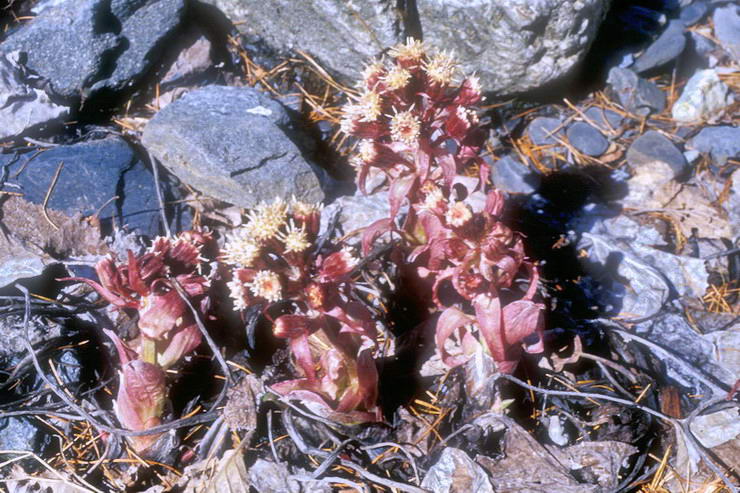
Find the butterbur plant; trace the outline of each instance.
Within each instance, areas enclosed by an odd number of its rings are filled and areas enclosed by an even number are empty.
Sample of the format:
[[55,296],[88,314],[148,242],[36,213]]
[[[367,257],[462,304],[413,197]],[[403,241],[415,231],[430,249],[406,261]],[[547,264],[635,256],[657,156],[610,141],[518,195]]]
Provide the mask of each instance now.
[[[166,384],[165,371],[195,349],[201,342],[201,333],[187,304],[176,288],[177,283],[191,303],[206,313],[209,301],[207,295],[209,281],[201,272],[202,265],[201,250],[212,240],[209,233],[185,232],[173,239],[158,237],[144,254],[137,256],[128,251],[126,263],[119,263],[112,255],[100,261],[96,266],[99,282],[83,278],[68,278],[86,283],[116,308],[137,317],[139,336],[125,343],[114,332],[106,331],[118,350],[121,366],[115,410],[120,423],[129,430],[142,431],[161,423],[166,397]],[[156,440],[156,436],[146,435],[139,437],[132,437],[128,440],[137,453],[145,452]]]
[[351,273],[359,261],[350,249],[327,245],[318,253],[316,242],[319,229],[320,207],[293,200],[289,203],[277,198],[273,203],[261,203],[249,214],[245,225],[232,232],[227,238],[220,259],[232,267],[228,285],[235,310],[243,310],[251,306],[261,305],[266,316],[273,317],[273,332],[276,337],[287,340],[299,378],[278,383],[272,386],[273,391],[286,397],[299,399],[319,412],[341,422],[377,421],[381,417],[376,403],[378,378],[372,354],[375,348],[376,326],[371,312],[353,296],[354,284]]
[[[400,239],[396,244],[405,271],[429,287],[427,295],[436,314],[432,317],[437,348],[443,361],[451,367],[467,361],[479,343],[489,352],[503,372],[513,372],[523,350],[541,353],[544,305],[534,302],[538,278],[537,268],[525,255],[522,237],[499,221],[505,198],[490,185],[488,167],[480,155],[486,136],[476,116],[476,105],[482,100],[478,79],[470,76],[457,83],[457,64],[450,54],[429,52],[423,43],[410,39],[392,50],[388,61],[372,63],[365,69],[359,97],[345,107],[342,128],[345,133],[358,138],[357,153],[351,160],[357,170],[357,185],[364,193],[369,175],[382,173],[389,193],[390,216],[367,227],[362,236],[363,253],[367,254],[381,234],[390,232]],[[395,219],[405,201],[410,207],[400,226]],[[523,276],[527,284],[522,294],[517,281]]]

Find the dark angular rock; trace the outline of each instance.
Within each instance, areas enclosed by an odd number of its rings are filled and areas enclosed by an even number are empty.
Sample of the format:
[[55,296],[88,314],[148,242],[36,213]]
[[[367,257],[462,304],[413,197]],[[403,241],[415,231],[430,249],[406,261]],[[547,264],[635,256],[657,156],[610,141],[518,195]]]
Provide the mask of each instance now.
[[79,98],[82,91],[104,71],[106,60],[118,48],[120,40],[110,29],[100,23],[100,19],[106,16],[106,0],[68,0],[65,4],[46,9],[30,23],[14,33],[5,40],[0,48],[5,53],[17,50],[24,52],[28,57],[26,66],[44,78],[49,80],[55,93],[68,100]]
[[639,116],[646,116],[652,113],[660,113],[665,109],[666,103],[666,96],[656,85],[651,82],[640,77],[631,70],[615,67],[610,70],[607,82],[610,86],[610,90],[614,93],[623,107],[632,113]]
[[709,153],[713,161],[718,165],[724,165],[729,158],[740,157],[740,127],[724,126],[718,126],[714,127],[707,127],[703,129],[695,136],[687,142],[687,148],[694,149],[704,153]]
[[156,55],[161,49],[163,44],[180,25],[185,9],[185,0],[139,0],[135,2],[128,0],[118,0],[111,3],[111,11],[121,24],[120,36],[122,40],[123,51],[115,58],[115,68],[110,76],[95,83],[91,89],[91,93],[104,88],[119,91],[139,80],[151,67],[157,59]]
[[511,193],[524,194],[534,193],[540,185],[540,177],[517,159],[509,155],[505,155],[493,163],[491,167],[491,178],[495,187],[500,190]]
[[118,91],[136,84],[155,62],[160,46],[181,22],[186,0],[81,0],[67,0],[61,4],[44,7],[34,20],[9,36],[0,48],[2,54],[18,50],[28,55],[26,66],[45,79],[50,81],[52,92],[69,103],[90,97],[103,88]]
[[679,19],[687,28],[701,21],[708,12],[708,7],[706,3],[702,1],[696,1],[681,8]]
[[79,214],[89,216],[97,213],[103,224],[113,221],[119,226],[125,225],[141,234],[152,236],[160,233],[158,205],[151,173],[137,157],[129,145],[120,137],[109,137],[103,139],[52,148],[31,159],[29,153],[10,166],[10,176],[21,170],[20,174],[9,182],[19,185],[25,199],[37,204],[43,203],[58,166],[63,165],[47,205],[51,209],[61,211],[69,215]]
[[735,61],[740,61],[740,6],[729,4],[716,8],[713,15],[714,31],[715,36],[719,41],[722,46],[730,55]]
[[661,66],[677,58],[683,51],[686,44],[685,27],[683,22],[679,20],[673,20],[668,25],[661,35],[641,54],[630,68],[635,72],[639,74]]
[[607,135],[614,134],[621,134],[621,130],[620,128],[624,120],[623,116],[616,112],[608,109],[604,109],[596,106],[592,106],[585,110],[584,114],[590,124],[592,124],[599,130]]
[[628,150],[626,155],[627,161],[633,169],[643,166],[649,166],[653,163],[658,162],[667,164],[673,172],[674,179],[683,177],[688,170],[688,164],[683,154],[673,143],[660,133],[656,131],[650,130],[639,137],[634,141]]
[[218,86],[209,86],[191,92],[162,109],[148,124],[143,132],[142,143],[174,174],[185,183],[210,196],[244,208],[251,208],[261,201],[273,200],[276,196],[285,198],[294,195],[299,199],[312,202],[324,199],[318,174],[325,174],[304,158],[303,151],[308,142],[304,135],[294,128],[284,106],[269,96],[255,89]]
[[52,102],[45,92],[29,85],[31,77],[19,62],[19,52],[11,52],[4,54],[0,53],[0,140],[14,137],[22,133],[31,134],[38,130],[44,130],[51,126],[60,127],[62,123],[70,114],[69,108]]
[[607,139],[596,129],[590,125],[584,122],[576,122],[568,127],[567,136],[570,143],[581,152],[587,155],[596,157],[601,155],[608,149],[609,143]]

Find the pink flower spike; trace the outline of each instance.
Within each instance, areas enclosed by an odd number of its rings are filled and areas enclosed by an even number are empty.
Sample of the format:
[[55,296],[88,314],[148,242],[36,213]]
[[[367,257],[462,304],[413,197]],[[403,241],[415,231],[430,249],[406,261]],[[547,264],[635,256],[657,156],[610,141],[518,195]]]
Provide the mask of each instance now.
[[[157,280],[152,287],[154,292],[142,300],[142,307],[139,311],[139,327],[141,331],[146,337],[156,340],[166,339],[171,331],[182,323],[183,316],[187,314],[187,307],[177,291],[166,286],[164,281]],[[154,294],[158,290],[156,285],[161,285],[163,289],[167,289],[167,291],[161,294]]]
[[[164,371],[155,365],[138,360],[134,360],[125,364],[120,372],[119,387],[115,404],[115,413],[124,428],[134,431],[143,431],[160,424],[166,400],[166,384]],[[159,435],[146,435],[138,437],[131,437],[130,441],[135,450],[140,453],[147,449],[157,440]]]

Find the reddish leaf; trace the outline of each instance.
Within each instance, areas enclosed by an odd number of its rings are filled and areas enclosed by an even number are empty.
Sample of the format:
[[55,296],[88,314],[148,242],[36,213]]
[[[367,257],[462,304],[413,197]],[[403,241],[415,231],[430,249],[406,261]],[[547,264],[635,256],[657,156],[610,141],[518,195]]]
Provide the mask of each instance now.
[[470,357],[465,355],[452,356],[446,351],[445,346],[446,341],[451,337],[458,328],[462,328],[471,323],[472,321],[471,317],[454,307],[449,307],[443,311],[437,320],[435,334],[435,341],[437,348],[444,363],[452,368],[465,362]]
[[392,181],[389,192],[390,212],[390,218],[394,219],[398,213],[403,202],[409,198],[415,185],[417,182],[417,178],[414,174],[410,174],[397,178]]
[[369,254],[372,246],[376,239],[392,229],[393,223],[392,219],[388,218],[384,218],[373,223],[365,228],[362,234],[362,251],[363,255]]
[[488,294],[480,294],[473,301],[473,306],[475,310],[477,323],[481,334],[493,359],[498,363],[501,371],[507,372],[500,365],[505,365],[507,369],[510,367],[507,361],[506,347],[506,342],[503,334],[502,313],[500,299],[496,296],[492,296]]
[[543,315],[544,311],[544,305],[524,300],[519,300],[508,304],[503,308],[504,336],[507,344],[512,346],[522,343],[524,339],[533,334],[537,334],[538,340],[535,344],[527,348],[527,351],[531,353],[538,353],[544,351],[543,340],[544,319]]
[[166,348],[160,353],[158,350],[157,362],[162,368],[166,369],[175,364],[184,356],[193,351],[202,342],[202,335],[199,328],[196,324],[192,324],[175,331],[171,338],[166,343]]

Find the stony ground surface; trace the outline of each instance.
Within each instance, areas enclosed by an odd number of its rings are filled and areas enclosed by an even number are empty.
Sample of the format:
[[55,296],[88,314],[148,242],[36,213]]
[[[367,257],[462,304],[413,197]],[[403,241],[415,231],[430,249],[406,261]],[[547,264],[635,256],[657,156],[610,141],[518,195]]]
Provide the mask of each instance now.
[[[1,5],[0,88],[0,452],[0,489],[11,491],[223,491],[229,484],[233,491],[604,491],[738,491],[740,455],[737,382],[740,374],[740,6],[730,1],[706,0],[602,2],[486,0],[370,1],[136,0],[14,0]],[[463,73],[477,73],[488,98],[478,114],[488,136],[485,155],[494,185],[508,196],[505,222],[525,235],[527,254],[539,263],[548,310],[545,354],[527,356],[513,376],[502,376],[482,354],[454,371],[440,370],[438,359],[416,356],[424,377],[414,378],[406,351],[418,342],[410,331],[390,331],[380,381],[384,423],[346,428],[310,413],[298,402],[279,400],[263,386],[286,374],[284,347],[257,331],[255,319],[224,316],[211,330],[233,380],[224,402],[219,396],[225,370],[205,343],[171,371],[170,428],[155,455],[140,458],[100,425],[116,428],[112,399],[118,385],[115,351],[100,329],[111,328],[125,338],[137,323],[102,306],[95,295],[57,279],[69,276],[96,277],[92,267],[108,254],[140,253],[159,235],[206,227],[222,245],[227,233],[245,222],[245,211],[275,196],[325,202],[321,227],[360,242],[354,232],[388,215],[387,196],[357,193],[349,160],[358,144],[340,131],[341,106],[358,95],[354,85],[365,64],[408,36],[421,36],[432,47],[456,52]]]

